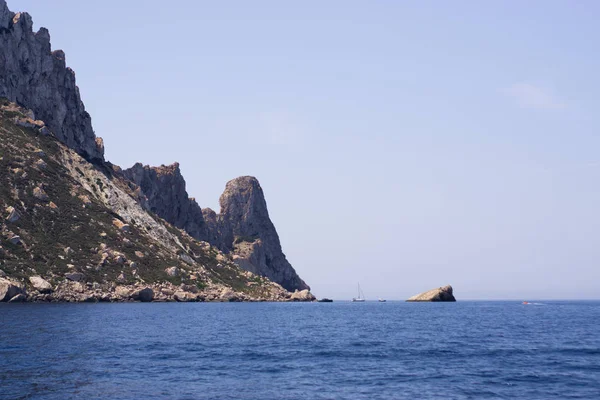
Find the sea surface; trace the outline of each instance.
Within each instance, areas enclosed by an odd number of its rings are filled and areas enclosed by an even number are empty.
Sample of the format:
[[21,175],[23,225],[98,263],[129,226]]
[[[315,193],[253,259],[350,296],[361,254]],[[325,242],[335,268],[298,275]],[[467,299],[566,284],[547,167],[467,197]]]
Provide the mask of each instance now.
[[5,304],[0,305],[0,399],[473,399],[600,399],[600,302],[549,302],[523,306],[517,302],[406,303],[402,302],[264,303]]

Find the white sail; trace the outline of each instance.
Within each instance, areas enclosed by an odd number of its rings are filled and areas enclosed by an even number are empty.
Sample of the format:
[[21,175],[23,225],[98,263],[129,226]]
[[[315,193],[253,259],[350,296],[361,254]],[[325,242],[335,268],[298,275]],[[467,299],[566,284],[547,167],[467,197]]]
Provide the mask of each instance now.
[[353,302],[365,302],[365,298],[363,293],[360,287],[360,284],[358,284],[358,297],[352,299]]

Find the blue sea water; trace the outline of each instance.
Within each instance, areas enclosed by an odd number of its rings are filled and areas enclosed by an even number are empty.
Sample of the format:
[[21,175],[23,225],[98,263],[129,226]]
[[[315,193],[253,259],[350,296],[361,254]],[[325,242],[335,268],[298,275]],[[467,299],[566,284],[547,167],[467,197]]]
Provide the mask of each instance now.
[[250,303],[44,304],[0,305],[0,398],[7,399],[600,399],[600,302],[549,302],[537,305],[523,305],[517,302],[406,303],[401,302],[333,303]]

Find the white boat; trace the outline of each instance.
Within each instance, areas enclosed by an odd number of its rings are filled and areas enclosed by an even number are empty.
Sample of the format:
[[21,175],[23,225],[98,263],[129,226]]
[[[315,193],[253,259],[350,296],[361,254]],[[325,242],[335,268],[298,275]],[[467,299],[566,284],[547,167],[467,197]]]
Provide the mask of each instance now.
[[358,297],[352,299],[352,302],[364,302],[366,301],[363,293],[360,287],[360,284],[358,284]]
[[379,302],[386,302],[386,299],[379,298]]

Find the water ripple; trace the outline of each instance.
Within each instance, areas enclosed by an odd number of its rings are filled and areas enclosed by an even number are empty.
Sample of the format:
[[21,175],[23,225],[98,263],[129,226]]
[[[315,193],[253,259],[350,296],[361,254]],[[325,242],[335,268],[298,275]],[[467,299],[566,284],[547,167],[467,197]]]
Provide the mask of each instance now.
[[546,303],[544,307],[526,307],[506,302],[468,302],[453,304],[408,304],[399,302],[354,304],[341,302],[330,304],[78,304],[0,305],[0,363],[0,399],[7,399],[266,399],[490,399],[600,399],[600,336],[597,332],[597,322],[600,318],[600,302],[568,302]]

